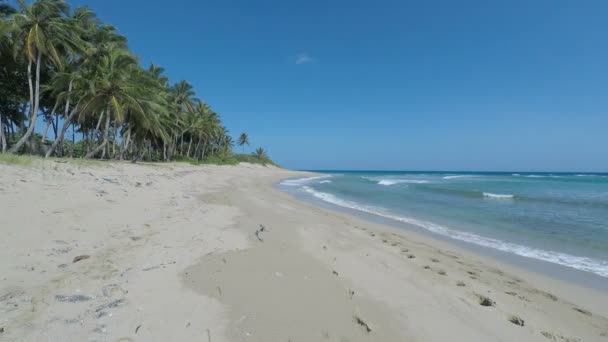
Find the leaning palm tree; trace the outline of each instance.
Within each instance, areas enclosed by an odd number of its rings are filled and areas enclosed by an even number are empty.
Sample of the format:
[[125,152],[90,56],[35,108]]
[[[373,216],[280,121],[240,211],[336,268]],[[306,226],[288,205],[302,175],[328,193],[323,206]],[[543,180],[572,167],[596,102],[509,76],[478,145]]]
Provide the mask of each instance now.
[[244,145],[249,145],[249,140],[248,136],[244,131],[239,137],[238,141],[238,145],[242,147],[243,149],[243,154],[244,152]]
[[[15,56],[23,55],[27,61],[27,70],[29,90],[29,127],[22,137],[9,151],[13,153],[17,152],[30,137],[34,130],[39,109],[40,99],[40,81],[41,69],[46,60],[54,65],[60,65],[62,52],[72,52],[80,50],[83,44],[72,21],[69,17],[69,7],[63,0],[38,0],[29,6],[22,0],[17,1],[20,8],[19,12],[11,15],[8,21],[15,50]],[[31,70],[35,65],[35,73]]]

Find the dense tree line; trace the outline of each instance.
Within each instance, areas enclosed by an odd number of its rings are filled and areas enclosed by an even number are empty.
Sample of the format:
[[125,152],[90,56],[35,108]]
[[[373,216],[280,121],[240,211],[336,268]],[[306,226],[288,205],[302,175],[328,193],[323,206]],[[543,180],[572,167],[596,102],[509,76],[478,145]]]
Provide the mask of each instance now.
[[[20,0],[16,9],[0,0],[0,140],[2,152],[97,158],[168,160],[183,158],[202,160],[206,158],[224,158],[232,154],[233,141],[217,113],[206,103],[197,97],[191,84],[183,80],[172,84],[159,66],[142,67],[128,47],[127,38],[119,34],[114,26],[103,23],[88,7],[71,8],[62,0],[37,0],[30,4]],[[249,144],[247,135],[242,135],[239,144]],[[267,159],[266,153],[262,150],[257,153]]]

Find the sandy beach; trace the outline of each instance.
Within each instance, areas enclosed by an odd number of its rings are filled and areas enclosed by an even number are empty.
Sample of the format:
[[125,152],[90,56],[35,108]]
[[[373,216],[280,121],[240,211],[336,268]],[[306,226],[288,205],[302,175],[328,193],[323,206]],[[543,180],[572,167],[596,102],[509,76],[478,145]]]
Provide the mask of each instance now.
[[430,237],[370,222],[339,212],[333,212],[298,200],[272,187],[282,179],[310,174],[251,164],[232,166],[193,166],[182,164],[80,163],[47,160],[24,166],[0,165],[0,341],[286,341],[559,341],[608,341],[608,293],[525,271]]

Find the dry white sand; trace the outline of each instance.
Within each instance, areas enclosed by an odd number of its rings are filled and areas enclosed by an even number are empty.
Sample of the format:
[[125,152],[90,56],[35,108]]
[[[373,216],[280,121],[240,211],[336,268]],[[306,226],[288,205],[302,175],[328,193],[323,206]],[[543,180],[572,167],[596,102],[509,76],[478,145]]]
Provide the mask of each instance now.
[[[122,163],[83,165],[45,161],[29,166],[0,165],[0,340],[5,341],[304,341],[608,341],[608,294],[531,273],[471,253],[444,242],[311,206],[271,187],[282,178],[303,174],[274,168],[250,165],[235,166],[137,165]],[[77,256],[89,256],[75,263]]]

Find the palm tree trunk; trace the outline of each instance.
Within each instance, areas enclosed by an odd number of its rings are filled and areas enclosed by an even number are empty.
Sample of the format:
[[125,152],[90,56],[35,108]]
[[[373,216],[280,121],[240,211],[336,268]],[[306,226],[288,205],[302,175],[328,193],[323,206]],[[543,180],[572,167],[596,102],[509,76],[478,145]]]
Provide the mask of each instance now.
[[93,150],[86,155],[85,157],[86,159],[90,159],[93,157],[107,145],[108,143],[109,128],[110,122],[110,113],[107,113],[106,118],[104,131],[103,135],[103,139],[102,143]]
[[201,160],[203,160],[205,155],[205,152],[207,144],[207,140],[204,141],[206,142],[204,142],[202,151]]
[[180,151],[180,153],[183,157],[184,151],[183,151],[184,149],[184,133],[182,133],[181,136]]
[[56,149],[59,144],[61,144],[68,129],[72,120],[76,113],[78,106],[76,106],[64,121],[63,126],[61,130],[52,145],[47,151],[44,158],[48,158]]
[[198,150],[199,152],[201,141],[202,139],[199,138],[194,150],[193,157],[194,159],[198,159],[197,154],[198,156]]
[[53,121],[52,125],[55,139],[57,138],[58,132],[59,126],[58,128],[59,122],[59,113],[56,113],[55,115],[55,119],[52,119]]
[[124,159],[124,155],[127,150],[129,144],[131,132],[131,127],[128,127],[128,128],[126,132],[123,137],[122,142],[122,147],[121,145],[119,156],[116,157],[120,160],[122,160]]
[[2,153],[6,152],[6,147],[7,147],[3,124],[2,118],[2,114],[0,112],[0,141],[2,148]]
[[[116,138],[118,130],[118,126],[115,122],[113,129],[113,134],[112,151],[112,156],[115,157],[116,155]],[[108,152],[108,157],[111,158],[110,154]]]
[[48,131],[53,120],[53,116],[59,104],[59,100],[57,100],[53,108],[48,121],[46,121],[46,124],[42,138],[42,143],[43,145],[46,140],[46,136],[47,138]]
[[102,111],[99,118],[97,123],[96,125],[95,132],[99,131],[99,128],[101,124],[101,122],[105,112],[103,111]]
[[37,117],[39,103],[40,77],[41,52],[39,50],[36,62],[36,82],[34,92],[32,89],[31,60],[28,64],[28,80],[30,92],[30,109],[31,111],[29,119],[29,126],[25,134],[21,138],[9,151],[11,153],[16,153],[30,137],[34,130],[36,122],[36,115]]
[[70,153],[70,157],[72,158],[74,157],[75,147],[75,128],[76,124],[74,123],[72,123],[72,148]]
[[191,157],[190,156],[191,147],[193,139],[191,134],[190,139],[188,146],[187,153],[187,158]]
[[52,119],[51,119],[47,121],[46,122],[45,127],[43,131],[43,135],[41,141],[44,145],[44,141],[45,142],[47,137],[48,131],[51,125]]

